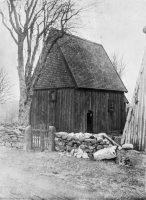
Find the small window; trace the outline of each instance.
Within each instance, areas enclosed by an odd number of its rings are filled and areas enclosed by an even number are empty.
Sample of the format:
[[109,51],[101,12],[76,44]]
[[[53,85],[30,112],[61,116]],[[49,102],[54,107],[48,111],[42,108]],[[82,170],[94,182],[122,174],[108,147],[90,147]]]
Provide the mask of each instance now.
[[108,100],[108,111],[110,112],[114,112],[115,108],[115,104],[114,100]]
[[53,102],[57,101],[57,99],[56,90],[51,90],[50,93],[49,97],[51,102]]

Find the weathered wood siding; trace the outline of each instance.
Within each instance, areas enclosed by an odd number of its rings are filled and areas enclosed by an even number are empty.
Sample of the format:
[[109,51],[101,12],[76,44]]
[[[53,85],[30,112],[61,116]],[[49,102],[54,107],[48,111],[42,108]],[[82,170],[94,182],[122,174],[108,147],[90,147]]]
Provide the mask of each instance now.
[[[75,127],[75,131],[81,131],[86,132],[87,130],[87,113],[90,109],[93,113],[93,131],[94,133],[103,132],[107,132],[115,130],[122,130],[124,126],[125,121],[124,118],[124,112],[125,114],[124,108],[124,104],[123,100],[124,94],[121,92],[113,92],[89,90],[76,90],[75,93],[75,122],[76,126]],[[115,109],[114,113],[108,112],[108,101],[109,99],[114,100],[115,104]]]
[[123,134],[122,140],[122,144],[125,143],[130,143],[134,145],[134,149],[141,151],[146,151],[146,48],[145,50],[141,66],[133,95],[133,96],[128,113],[124,129]]
[[34,128],[38,128],[40,124],[44,123],[47,129],[49,126],[54,126],[58,130],[67,131],[71,131],[73,126],[74,126],[74,115],[74,99],[74,89],[59,89],[55,91],[57,96],[57,101],[53,102],[50,102],[49,96],[50,90],[36,90],[34,93],[31,109],[30,116],[30,123]]
[[[124,96],[123,92],[117,92],[93,90],[77,89],[79,90],[73,89],[56,89],[57,101],[53,102],[50,102],[49,97],[50,90],[35,90],[31,108],[30,121],[31,125],[35,128],[39,128],[39,124],[45,124],[46,128],[50,125],[55,127],[57,131],[78,132],[82,131],[83,132],[87,132],[87,113],[90,109],[93,113],[93,133],[104,132],[109,132],[115,130],[122,130],[124,126],[123,116],[124,110],[124,104],[123,100]],[[115,111],[112,113],[108,112],[108,99],[114,100],[115,104]]]

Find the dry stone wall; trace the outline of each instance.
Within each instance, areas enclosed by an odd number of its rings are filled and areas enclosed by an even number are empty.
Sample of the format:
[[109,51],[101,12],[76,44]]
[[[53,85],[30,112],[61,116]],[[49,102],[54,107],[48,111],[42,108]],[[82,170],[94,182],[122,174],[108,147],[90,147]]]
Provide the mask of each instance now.
[[89,155],[92,154],[101,149],[109,147],[113,145],[106,139],[104,139],[100,137],[98,137],[98,134],[82,133],[75,133],[58,132],[60,133],[55,133],[55,150],[58,151],[63,152],[67,152],[74,156],[79,157],[88,158]]
[[25,127],[14,127],[6,125],[4,126],[1,125],[0,128],[0,146],[4,146],[8,147],[13,148],[23,149],[24,141],[24,137]]

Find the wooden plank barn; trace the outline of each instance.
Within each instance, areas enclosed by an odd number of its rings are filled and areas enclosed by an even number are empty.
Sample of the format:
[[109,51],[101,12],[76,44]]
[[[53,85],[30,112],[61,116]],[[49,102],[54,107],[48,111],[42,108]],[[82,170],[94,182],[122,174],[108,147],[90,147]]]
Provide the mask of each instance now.
[[133,95],[132,101],[130,105],[126,121],[125,125],[121,142],[122,144],[126,143],[130,143],[134,145],[134,149],[144,151],[146,151],[146,48],[143,57],[141,66]]
[[61,38],[59,39],[52,49],[48,56],[47,61],[44,67],[36,85],[33,98],[30,115],[30,123],[34,128],[38,128],[40,124],[44,123],[47,129],[49,125],[55,127],[57,131],[76,132],[91,132],[95,133],[102,132],[109,132],[117,130],[122,132],[125,122],[125,116],[126,112],[125,107],[124,94],[127,90],[116,71],[102,45],[68,34],[66,34]]

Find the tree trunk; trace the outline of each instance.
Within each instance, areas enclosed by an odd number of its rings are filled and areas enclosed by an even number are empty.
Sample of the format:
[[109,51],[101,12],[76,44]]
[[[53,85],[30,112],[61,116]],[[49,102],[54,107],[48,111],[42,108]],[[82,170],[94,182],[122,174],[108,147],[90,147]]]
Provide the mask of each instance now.
[[27,77],[25,77],[24,65],[23,50],[24,40],[22,34],[18,39],[18,72],[19,78],[20,92],[19,111],[19,124],[22,125],[29,125],[29,120],[31,103],[33,94],[33,89],[39,77],[47,58],[47,56],[50,52],[53,46],[57,41],[57,40],[63,36],[63,33],[60,33],[58,36],[58,32],[55,36],[55,37],[51,35],[51,37],[45,42],[42,53],[35,69],[32,78],[31,76],[31,81],[27,80]]
[[19,120],[18,121],[20,125],[25,125],[25,126],[29,125],[30,110],[31,104],[31,100],[26,101],[28,102],[22,103],[21,101],[21,105],[19,101]]
[[18,70],[19,82],[20,92],[19,109],[19,114],[18,121],[20,125],[28,125],[29,123],[29,114],[31,102],[30,98],[28,98],[27,89],[25,80],[24,65],[23,48],[24,42],[22,37],[20,38],[18,38]]

